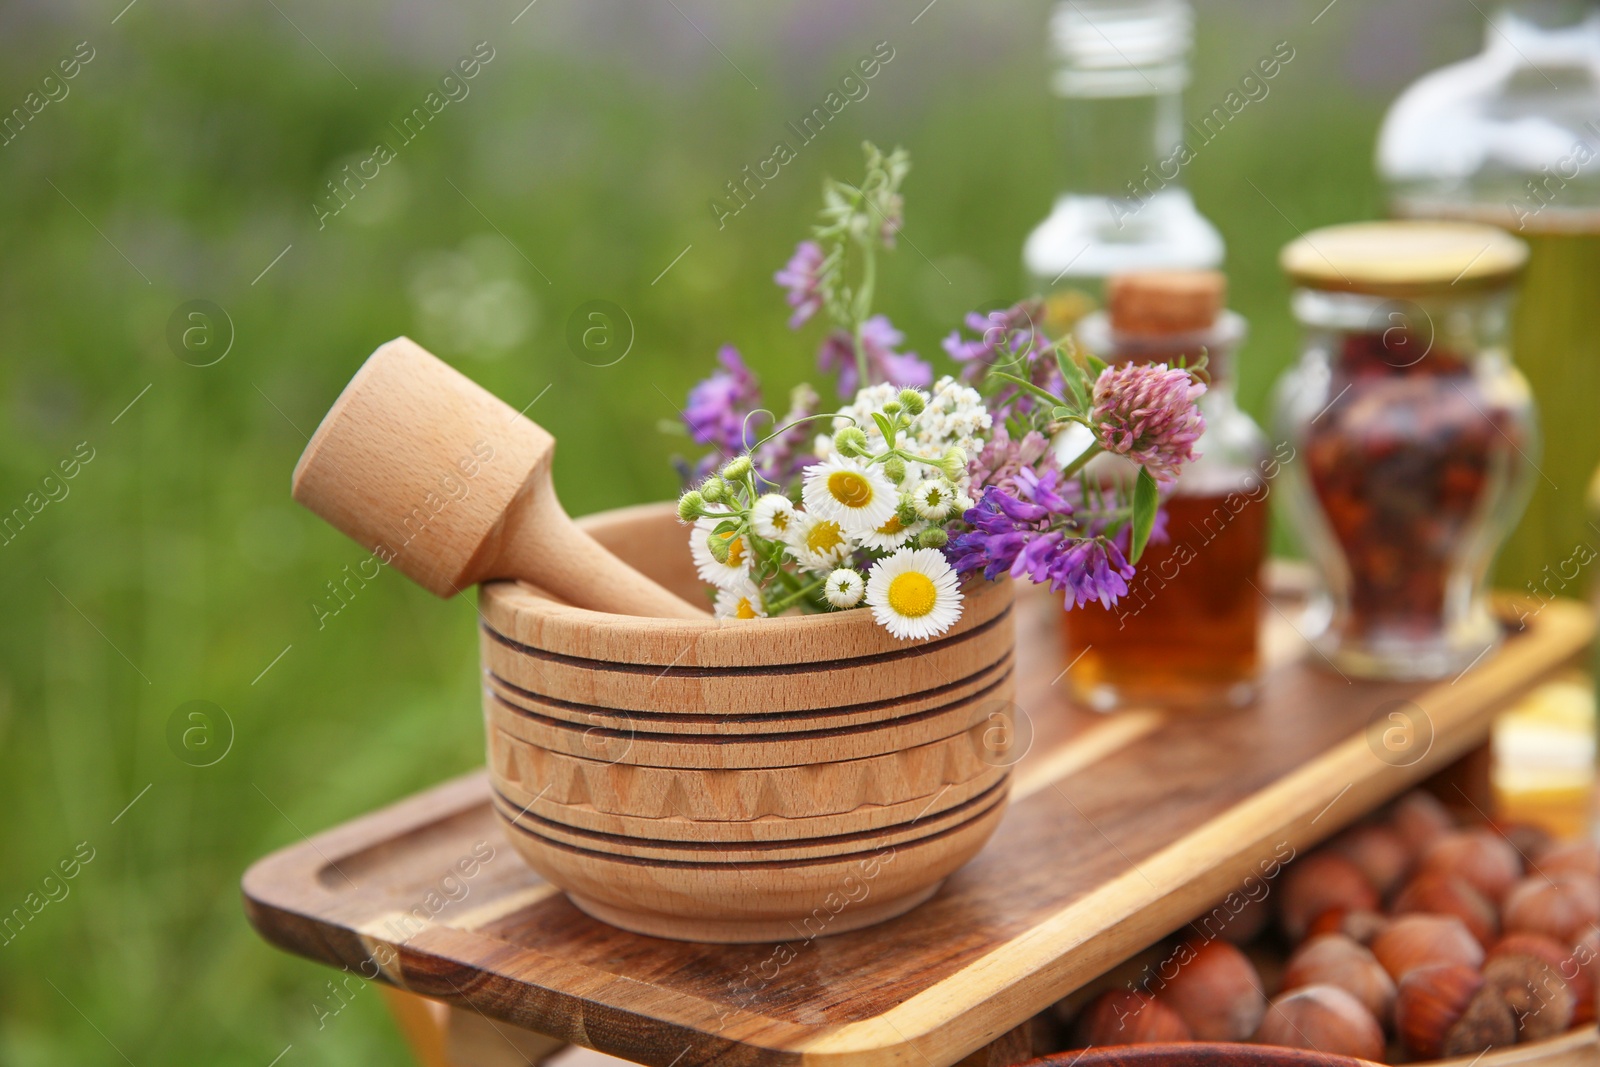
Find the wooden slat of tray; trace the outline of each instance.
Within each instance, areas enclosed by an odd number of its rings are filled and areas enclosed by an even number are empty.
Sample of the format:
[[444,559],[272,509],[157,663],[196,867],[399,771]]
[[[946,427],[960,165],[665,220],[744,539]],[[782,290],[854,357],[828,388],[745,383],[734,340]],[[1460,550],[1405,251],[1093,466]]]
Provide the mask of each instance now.
[[[1109,717],[1073,710],[1053,683],[1061,669],[1053,599],[1019,597],[1018,703],[1034,727],[1033,747],[1017,769],[1012,807],[988,846],[928,903],[890,923],[835,937],[806,937],[778,946],[718,946],[670,942],[622,932],[586,917],[521,863],[499,834],[482,773],[458,779],[280,851],[256,864],[243,879],[247,911],[264,937],[293,952],[371,975],[370,957],[391,961],[382,977],[404,988],[654,1067],[800,1063],[831,1067],[944,1067],[1009,1030],[1067,992],[1206,910],[1265,864],[1321,839],[1485,740],[1493,713],[1584,648],[1594,628],[1587,608],[1552,601],[1485,663],[1450,683],[1352,683],[1295,655],[1296,639],[1281,616],[1270,644],[1279,649],[1257,705],[1239,712],[1200,717],[1135,711]],[[1415,703],[1431,718],[1435,738],[1425,756],[1405,768],[1380,761],[1366,738],[1367,721],[1401,699]],[[445,879],[474,849],[495,852],[470,878]],[[398,916],[419,909],[431,922],[402,924]]]

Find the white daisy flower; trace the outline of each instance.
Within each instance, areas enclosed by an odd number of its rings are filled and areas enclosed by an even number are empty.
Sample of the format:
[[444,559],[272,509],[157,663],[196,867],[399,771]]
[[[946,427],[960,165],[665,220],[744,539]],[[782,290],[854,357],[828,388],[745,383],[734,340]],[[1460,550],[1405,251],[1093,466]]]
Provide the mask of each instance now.
[[746,580],[733,587],[720,589],[715,597],[714,614],[716,618],[728,618],[743,619],[766,618],[767,612],[759,591],[752,582]]
[[893,514],[885,523],[876,530],[868,534],[858,535],[857,540],[865,547],[880,551],[891,551],[901,546],[928,527],[928,522],[920,520],[908,525],[902,523],[898,514]]
[[956,573],[939,550],[902,548],[873,566],[868,578],[865,598],[877,621],[895,637],[903,639],[924,639],[941,634],[960,618],[962,597]]
[[794,505],[784,496],[774,493],[761,496],[751,509],[751,527],[759,537],[780,541],[788,537],[796,522],[796,511]]
[[835,457],[804,469],[803,501],[807,511],[822,519],[837,522],[843,530],[855,534],[869,534],[885,523],[895,513],[899,493],[878,465],[867,466],[855,460]]
[[920,518],[934,522],[941,522],[948,518],[956,501],[957,489],[945,479],[929,479],[916,486],[910,494],[912,505],[916,513]]
[[[695,522],[690,535],[690,547],[697,571],[701,579],[721,589],[729,589],[748,579],[753,557],[743,537],[727,533],[717,535],[713,532],[724,515],[703,517]],[[708,539],[713,536],[720,537],[727,541],[728,553],[726,564],[717,560],[708,544]]]
[[859,604],[864,594],[865,584],[858,571],[848,568],[841,568],[833,571],[827,578],[824,589],[825,598],[834,607],[844,609],[852,608]]
[[830,571],[843,561],[853,547],[852,541],[838,523],[802,511],[797,513],[791,537],[786,542],[791,552],[803,568],[812,571]]

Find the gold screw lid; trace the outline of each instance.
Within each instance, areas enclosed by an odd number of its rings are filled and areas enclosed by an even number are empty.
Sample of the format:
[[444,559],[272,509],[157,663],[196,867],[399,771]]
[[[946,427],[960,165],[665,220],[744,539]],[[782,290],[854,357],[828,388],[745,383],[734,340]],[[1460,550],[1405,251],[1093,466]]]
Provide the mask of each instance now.
[[1296,284],[1308,288],[1404,297],[1456,289],[1476,290],[1509,283],[1523,266],[1529,253],[1524,242],[1496,227],[1476,223],[1429,221],[1383,221],[1337,225],[1314,230],[1285,246],[1280,256],[1280,266]]

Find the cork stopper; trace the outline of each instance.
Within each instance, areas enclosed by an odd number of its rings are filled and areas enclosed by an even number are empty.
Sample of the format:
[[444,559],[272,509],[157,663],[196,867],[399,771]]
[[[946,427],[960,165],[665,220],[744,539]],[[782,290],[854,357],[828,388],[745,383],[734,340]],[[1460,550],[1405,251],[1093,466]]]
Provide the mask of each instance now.
[[1175,270],[1138,272],[1111,276],[1107,281],[1107,303],[1111,327],[1120,335],[1156,336],[1196,333],[1210,329],[1226,302],[1226,278],[1221,272],[1206,270]]

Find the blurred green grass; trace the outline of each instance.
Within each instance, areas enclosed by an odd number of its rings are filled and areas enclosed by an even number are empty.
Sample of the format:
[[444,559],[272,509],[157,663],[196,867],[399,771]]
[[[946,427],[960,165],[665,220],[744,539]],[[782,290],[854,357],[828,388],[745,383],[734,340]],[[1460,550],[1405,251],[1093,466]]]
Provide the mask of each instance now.
[[[372,990],[318,1028],[328,971],[266,947],[243,921],[236,881],[253,858],[480,763],[473,612],[384,573],[320,630],[310,602],[363,552],[288,500],[288,476],[308,433],[356,366],[381,341],[408,332],[519,407],[550,388],[529,412],[558,437],[557,489],[574,514],[672,494],[671,439],[656,432],[723,342],[738,344],[778,401],[810,372],[815,335],[791,336],[772,276],[808,223],[823,174],[854,175],[863,137],[912,150],[905,242],[884,270],[882,307],[927,356],[966,308],[1021,296],[1020,241],[1047,210],[1060,172],[1038,2],[942,3],[842,4],[575,6],[474,3],[463,7],[167,4],[15,5],[0,16],[0,106],[11,107],[81,39],[97,51],[70,88],[0,152],[0,396],[0,508],[16,505],[81,441],[96,457],[0,554],[0,802],[0,913],[20,905],[79,841],[96,857],[0,954],[0,1063],[267,1063],[289,1044],[283,1064],[402,1062],[404,1052]],[[1300,229],[1381,212],[1369,155],[1386,100],[1418,72],[1476,48],[1478,16],[1469,0],[1393,6],[1347,0],[1311,25],[1317,4],[1204,3],[1190,114],[1204,111],[1280,39],[1297,49],[1293,64],[1190,168],[1191,190],[1228,240],[1234,304],[1252,323],[1241,392],[1253,412],[1298,344],[1273,256]],[[880,39],[897,51],[870,89],[719,232],[708,202]],[[359,158],[479,40],[495,48],[495,60],[321,231],[310,205],[342,164]],[[593,298],[626,308],[637,336],[626,360],[601,369],[577,359],[564,341],[568,315]],[[221,304],[237,332],[226,359],[202,369],[179,362],[165,339],[173,309],[194,298]],[[196,698],[222,705],[237,731],[228,755],[210,768],[180,763],[165,740],[173,709]]]

